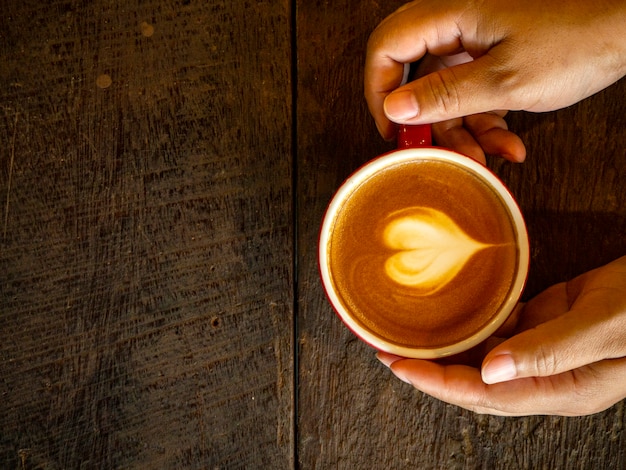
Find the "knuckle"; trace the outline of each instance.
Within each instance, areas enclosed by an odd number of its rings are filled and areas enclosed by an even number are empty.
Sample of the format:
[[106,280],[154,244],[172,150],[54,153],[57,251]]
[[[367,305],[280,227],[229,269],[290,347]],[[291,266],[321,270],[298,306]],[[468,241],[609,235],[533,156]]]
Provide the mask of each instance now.
[[375,29],[370,35],[367,41],[366,49],[368,54],[371,54],[375,52],[379,49],[380,45],[380,40],[379,38],[380,34],[378,29]]
[[461,112],[461,99],[456,80],[454,78],[454,73],[452,69],[445,69],[445,71],[436,71],[426,76],[427,91],[432,97],[437,108],[441,110],[448,116],[457,115]]
[[382,53],[382,51],[388,48],[390,44],[394,44],[395,41],[393,31],[389,32],[389,27],[387,26],[386,21],[383,21],[371,32],[367,41],[367,46],[366,48],[368,53]]
[[505,100],[503,103],[506,109],[531,109],[541,105],[544,98],[544,88],[538,84],[540,83],[539,76],[531,69],[527,67],[523,67],[514,63],[508,62],[504,64],[494,64],[490,70],[489,77],[485,77],[487,84],[491,89],[491,93],[496,93]]
[[548,376],[555,375],[558,370],[558,362],[556,353],[549,344],[544,344],[539,347],[534,356],[534,359],[532,375],[537,376]]

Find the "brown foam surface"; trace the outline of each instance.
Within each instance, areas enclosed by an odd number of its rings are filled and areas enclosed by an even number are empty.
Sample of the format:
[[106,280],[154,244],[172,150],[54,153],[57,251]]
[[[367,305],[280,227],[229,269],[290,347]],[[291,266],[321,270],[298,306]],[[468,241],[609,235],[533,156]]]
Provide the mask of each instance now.
[[[363,326],[379,336],[399,345],[426,348],[437,348],[465,339],[489,323],[507,296],[517,268],[517,251],[514,232],[508,211],[501,203],[498,195],[477,177],[454,164],[432,161],[397,164],[385,170],[360,186],[359,197],[350,197],[336,216],[329,252],[332,279],[341,300]],[[384,269],[389,258],[404,250],[386,243],[384,234],[390,220],[398,214],[416,208],[427,208],[446,214],[464,236],[485,246],[454,263],[447,262],[456,272],[450,281],[434,289],[423,285],[403,285],[391,279]],[[419,254],[416,249],[428,250],[440,240],[443,246],[460,243],[457,238],[420,232],[416,235],[417,245],[408,245],[406,259],[412,259]],[[422,239],[432,239],[431,245],[422,248]],[[441,259],[441,254],[435,253],[433,260]],[[425,260],[426,269],[431,269]]]

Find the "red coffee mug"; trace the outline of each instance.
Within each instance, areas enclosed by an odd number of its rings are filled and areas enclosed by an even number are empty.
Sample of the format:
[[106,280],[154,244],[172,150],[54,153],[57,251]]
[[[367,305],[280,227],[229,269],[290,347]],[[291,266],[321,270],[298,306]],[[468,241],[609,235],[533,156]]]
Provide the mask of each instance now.
[[[358,337],[378,350],[405,357],[420,358],[437,358],[452,355],[471,348],[491,336],[508,318],[518,302],[526,283],[529,261],[529,247],[527,231],[522,214],[514,198],[498,177],[482,164],[464,155],[431,145],[431,126],[400,126],[398,134],[398,149],[374,159],[360,168],[343,183],[329,204],[321,226],[319,241],[319,266],[321,278],[329,301],[340,318]],[[376,311],[376,303],[395,296],[394,292],[384,297],[376,297],[376,291],[382,284],[377,282],[369,287],[377,301],[354,301],[349,285],[340,287],[339,274],[334,271],[333,260],[341,255],[331,255],[334,246],[338,246],[336,230],[340,225],[342,232],[351,228],[340,221],[346,218],[351,204],[376,176],[389,169],[407,165],[417,165],[425,162],[454,166],[455,170],[489,188],[507,213],[516,248],[515,267],[501,300],[486,320],[478,326],[467,327],[467,333],[456,333],[457,324],[464,321],[462,301],[454,307],[459,313],[452,319],[447,319],[450,325],[437,326],[437,319],[427,317],[419,305],[433,305],[433,311],[446,305],[441,284],[446,283],[445,289],[452,291],[454,282],[460,283],[458,272],[476,262],[474,254],[482,249],[478,242],[462,232],[448,216],[429,209],[421,210],[423,217],[418,221],[413,215],[393,223],[386,231],[400,248],[395,246],[384,263],[385,272],[391,281],[381,274],[377,279],[386,279],[384,283],[397,287],[397,297],[407,297],[407,289],[415,287],[415,315],[411,317],[410,307],[401,315],[401,308],[390,305],[384,314]],[[425,254],[435,260],[422,270],[420,263],[421,247],[414,247],[425,242],[429,247]],[[434,337],[449,329],[451,338],[449,342]],[[419,187],[406,192],[407,198],[420,191]],[[425,303],[426,295],[422,292],[438,292]],[[373,201],[386,199],[386,193],[374,197]],[[458,263],[453,256],[457,252],[461,254]],[[438,244],[443,246],[441,254],[436,252]],[[423,332],[419,330],[421,324],[429,327]],[[384,269],[382,260],[375,269]],[[398,310],[398,319],[394,318],[394,309]],[[350,269],[350,259],[343,262]],[[419,338],[412,344],[411,335]],[[397,241],[406,236],[408,241]],[[471,311],[474,306],[467,306],[467,311]],[[447,225],[441,231],[439,224]],[[371,236],[380,240],[381,235]],[[457,288],[460,293],[465,285]],[[465,276],[473,282],[473,276]],[[430,221],[435,229],[430,230]]]

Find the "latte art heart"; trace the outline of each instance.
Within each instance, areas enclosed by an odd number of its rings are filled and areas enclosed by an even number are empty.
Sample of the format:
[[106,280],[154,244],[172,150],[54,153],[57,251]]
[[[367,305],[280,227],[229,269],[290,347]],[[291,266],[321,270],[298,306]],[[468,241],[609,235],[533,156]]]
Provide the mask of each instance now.
[[435,209],[424,207],[414,207],[403,210],[401,214],[395,214],[384,230],[383,239],[386,245],[397,252],[389,257],[385,263],[385,272],[393,281],[404,286],[418,288],[423,295],[429,295],[445,286],[456,276],[475,253],[492,245],[482,243],[470,237],[447,215]]

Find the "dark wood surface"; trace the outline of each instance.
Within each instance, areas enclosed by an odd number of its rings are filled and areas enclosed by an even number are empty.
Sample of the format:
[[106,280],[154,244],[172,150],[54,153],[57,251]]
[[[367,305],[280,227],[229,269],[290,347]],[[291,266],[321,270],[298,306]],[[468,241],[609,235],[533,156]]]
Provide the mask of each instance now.
[[[321,214],[337,186],[358,165],[392,147],[379,139],[362,98],[362,71],[366,38],[378,22],[402,3],[346,0],[330,2],[156,1],[7,1],[0,5],[0,468],[28,469],[113,468],[444,468],[626,468],[626,438],[623,402],[589,418],[540,417],[506,418],[476,415],[426,397],[393,377],[338,320],[324,298],[317,274],[316,243]],[[552,114],[513,113],[508,121],[528,145],[528,161],[520,166],[493,159],[491,165],[517,195],[531,234],[532,262],[526,297],[626,253],[626,123],[623,81],[580,104]]]

